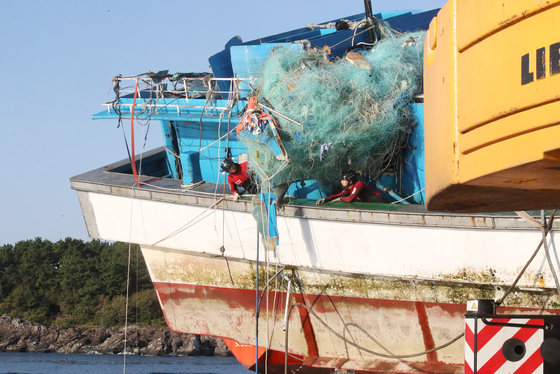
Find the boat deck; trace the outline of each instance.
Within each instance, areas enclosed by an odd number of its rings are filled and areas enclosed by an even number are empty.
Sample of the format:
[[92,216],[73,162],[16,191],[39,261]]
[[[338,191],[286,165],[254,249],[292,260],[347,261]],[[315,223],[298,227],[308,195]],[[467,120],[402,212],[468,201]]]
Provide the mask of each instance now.
[[[278,215],[314,219],[353,222],[432,227],[454,227],[484,229],[504,229],[509,230],[533,228],[536,226],[512,212],[492,213],[456,213],[427,211],[423,205],[411,204],[371,203],[351,203],[337,202],[316,206],[314,200],[285,198],[278,210]],[[127,171],[130,167],[129,159],[125,160],[78,175],[71,178],[71,187],[78,191],[107,194],[179,204],[209,207],[219,206],[229,210],[253,213],[253,195],[244,196],[237,202],[233,202],[227,185],[208,182],[204,182],[191,185],[184,185],[178,180],[158,176],[157,168],[148,168],[143,171],[151,176],[139,175],[140,187],[136,182],[134,176]],[[143,154],[143,163],[155,165],[165,152],[162,147]],[[533,217],[538,221],[540,212],[532,212]],[[560,224],[555,222],[552,229],[560,229]]]

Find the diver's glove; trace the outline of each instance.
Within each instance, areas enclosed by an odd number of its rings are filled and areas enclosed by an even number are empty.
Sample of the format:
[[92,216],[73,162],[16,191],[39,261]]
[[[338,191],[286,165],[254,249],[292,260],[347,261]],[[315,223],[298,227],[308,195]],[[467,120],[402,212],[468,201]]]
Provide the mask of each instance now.
[[320,205],[325,203],[326,202],[325,198],[322,198],[316,201],[316,205]]

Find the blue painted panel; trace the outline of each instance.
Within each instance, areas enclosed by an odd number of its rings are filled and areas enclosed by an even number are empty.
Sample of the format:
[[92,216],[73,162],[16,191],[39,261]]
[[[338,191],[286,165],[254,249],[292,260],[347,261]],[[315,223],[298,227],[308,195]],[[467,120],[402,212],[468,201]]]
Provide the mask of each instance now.
[[[219,166],[221,161],[226,155],[226,147],[230,147],[234,158],[237,159],[239,154],[247,152],[245,146],[237,140],[236,133],[234,130],[229,136],[229,143],[227,136],[221,141],[211,144],[217,139],[227,134],[228,132],[227,124],[221,126],[219,131],[216,123],[212,121],[207,121],[203,120],[201,128],[200,122],[183,122],[177,123],[177,130],[179,138],[179,145],[181,156],[193,153],[199,153],[199,158],[200,178],[205,181],[217,183],[225,183],[225,175],[222,174]],[[188,173],[189,164],[184,164],[182,161],[184,181],[188,183],[185,178]],[[235,128],[235,124],[231,128]]]
[[[231,65],[230,51],[230,47],[234,45],[239,45],[243,43],[239,36],[235,36],[226,43],[224,50],[214,55],[209,58],[209,63],[211,67],[213,73],[216,78],[228,78],[233,77],[233,73]],[[229,88],[229,82],[217,82],[221,92],[222,91],[228,92]],[[222,95],[223,98],[226,98],[227,96]]]
[[[311,30],[309,29],[311,28],[304,27],[292,30],[280,33],[257,39],[245,43],[243,44],[251,45],[265,43],[272,43],[270,42],[280,43],[289,40],[301,40],[305,39],[295,37],[298,35],[303,35]],[[352,21],[360,20],[365,17],[365,13],[361,13],[353,16],[343,17],[345,19]],[[339,18],[329,21],[323,23],[335,22],[339,20]]]
[[306,180],[303,185],[299,182],[294,183],[290,184],[286,193],[286,196],[291,196],[295,198],[309,199],[316,200],[327,196],[321,189],[321,187],[316,180]]
[[391,18],[411,13],[411,11],[406,10],[402,10],[400,11],[384,11],[377,13],[374,14],[374,17],[382,21],[387,21]]
[[186,153],[181,153],[180,157],[183,170],[183,184],[190,184],[198,182],[203,180],[201,175],[200,158],[200,153],[196,152],[190,152]]
[[422,30],[427,30],[432,19],[437,15],[440,8],[436,9],[414,14],[405,14],[390,18],[386,20],[392,28],[400,32],[406,32]]
[[[277,225],[277,196],[272,193],[259,193],[259,199],[265,203],[266,211],[266,217],[258,217],[261,218],[256,220],[261,223],[260,232],[266,238],[275,239],[276,244],[278,244],[279,240]],[[253,215],[262,215],[260,209],[254,209]]]
[[425,186],[424,147],[424,107],[423,103],[411,104],[417,124],[411,137],[409,143],[411,148],[405,156],[406,160],[403,170],[403,197],[415,194],[411,199],[418,204],[425,204],[425,191],[417,192],[423,190]]

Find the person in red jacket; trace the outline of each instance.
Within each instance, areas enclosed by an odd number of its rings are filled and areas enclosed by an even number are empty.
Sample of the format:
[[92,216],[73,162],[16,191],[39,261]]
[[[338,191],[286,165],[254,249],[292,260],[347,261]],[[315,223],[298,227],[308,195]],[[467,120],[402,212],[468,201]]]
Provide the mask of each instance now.
[[317,200],[316,205],[319,205],[331,201],[342,201],[350,203],[354,201],[367,202],[384,202],[381,194],[366,184],[361,181],[357,180],[357,174],[352,170],[348,170],[342,174],[341,180],[341,184],[344,188],[342,192]]
[[240,197],[239,187],[242,187],[247,193],[252,194],[257,193],[257,187],[253,179],[248,171],[248,162],[236,163],[230,158],[226,158],[222,160],[220,167],[223,171],[229,173],[228,178],[227,178],[234,201],[238,201]]

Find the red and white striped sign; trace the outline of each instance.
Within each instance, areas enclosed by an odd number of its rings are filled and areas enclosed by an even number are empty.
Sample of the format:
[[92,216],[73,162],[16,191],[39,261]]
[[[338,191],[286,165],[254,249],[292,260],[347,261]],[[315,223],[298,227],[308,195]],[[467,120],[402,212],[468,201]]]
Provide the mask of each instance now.
[[[475,359],[478,374],[491,374],[498,373],[519,374],[538,373],[543,374],[543,359],[540,353],[540,347],[544,338],[544,332],[542,328],[486,325],[481,318],[465,318],[465,374],[475,373]],[[512,338],[519,339],[524,345],[525,350],[518,349],[520,358],[518,361],[510,361],[504,355],[502,349],[504,343]],[[544,319],[511,318],[492,318],[487,321],[494,323],[509,323],[520,325],[544,326]],[[476,356],[475,353],[475,341],[476,343]]]

